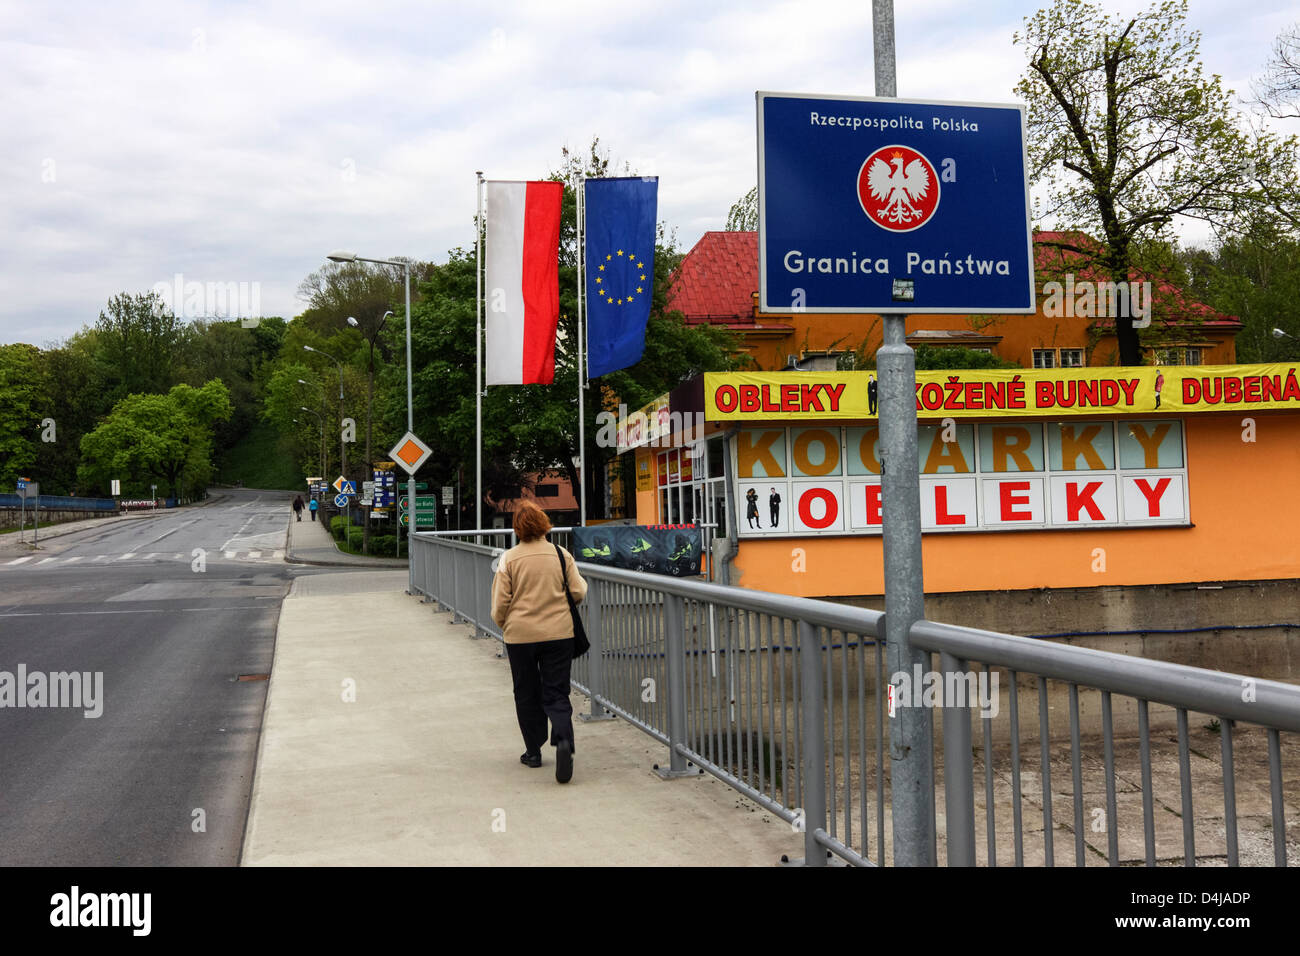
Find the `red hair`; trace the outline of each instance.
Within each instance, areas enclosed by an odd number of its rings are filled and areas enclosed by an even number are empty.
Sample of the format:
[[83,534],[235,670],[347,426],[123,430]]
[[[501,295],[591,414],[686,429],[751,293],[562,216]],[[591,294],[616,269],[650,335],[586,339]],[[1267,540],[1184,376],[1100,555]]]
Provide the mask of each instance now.
[[513,528],[520,541],[527,542],[543,537],[550,531],[552,526],[548,517],[538,505],[528,499],[520,502],[513,519]]

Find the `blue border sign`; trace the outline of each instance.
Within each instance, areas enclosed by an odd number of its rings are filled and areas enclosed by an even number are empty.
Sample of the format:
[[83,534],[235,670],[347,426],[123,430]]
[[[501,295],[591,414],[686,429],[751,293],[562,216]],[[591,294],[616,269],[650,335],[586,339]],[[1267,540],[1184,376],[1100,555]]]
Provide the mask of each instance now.
[[1023,106],[757,92],[760,312],[1034,313],[1035,291]]

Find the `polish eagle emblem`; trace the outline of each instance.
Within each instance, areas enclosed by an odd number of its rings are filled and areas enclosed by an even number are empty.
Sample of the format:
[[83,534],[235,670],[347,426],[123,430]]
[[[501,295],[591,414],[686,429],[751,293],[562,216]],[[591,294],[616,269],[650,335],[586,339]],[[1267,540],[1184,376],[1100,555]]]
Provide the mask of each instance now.
[[861,168],[858,179],[859,198],[865,213],[881,227],[894,232],[909,231],[919,227],[929,220],[938,205],[939,183],[933,165],[920,153],[907,146],[884,146],[868,157]]

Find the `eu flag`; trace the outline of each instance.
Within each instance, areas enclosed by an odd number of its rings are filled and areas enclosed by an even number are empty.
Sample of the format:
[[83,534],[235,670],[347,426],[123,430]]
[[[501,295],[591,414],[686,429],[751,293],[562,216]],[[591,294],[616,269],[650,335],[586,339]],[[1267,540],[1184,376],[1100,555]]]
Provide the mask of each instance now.
[[641,359],[644,350],[645,330],[652,298],[657,206],[657,177],[625,177],[585,181],[585,254],[587,266],[587,316],[588,376],[595,377],[634,365]]

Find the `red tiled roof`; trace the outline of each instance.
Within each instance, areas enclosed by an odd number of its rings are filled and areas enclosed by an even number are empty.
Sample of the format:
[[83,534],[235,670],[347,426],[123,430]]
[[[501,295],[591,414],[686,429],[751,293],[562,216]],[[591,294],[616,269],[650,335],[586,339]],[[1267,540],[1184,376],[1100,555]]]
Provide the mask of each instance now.
[[680,310],[689,322],[729,323],[742,320],[747,324],[752,324],[753,296],[759,285],[757,232],[713,231],[704,234],[683,259],[674,274],[667,298],[668,310]]
[[[680,310],[688,323],[743,325],[753,329],[753,296],[759,284],[757,231],[711,231],[705,233],[683,259],[673,274],[667,300],[669,310]],[[1178,290],[1164,282],[1158,282],[1157,300],[1182,305],[1182,316],[1171,316],[1172,323],[1196,315],[1198,324],[1225,328],[1239,328],[1242,324],[1237,317],[1220,313],[1198,302],[1183,299]],[[1052,243],[1064,243],[1083,248],[1100,249],[1100,244],[1085,232],[1041,231],[1035,234],[1035,260],[1041,268],[1055,252],[1067,260],[1079,258],[1079,253],[1054,247]],[[1136,270],[1130,277],[1136,280],[1143,278]],[[1103,328],[1107,323],[1100,321],[1094,324]]]

